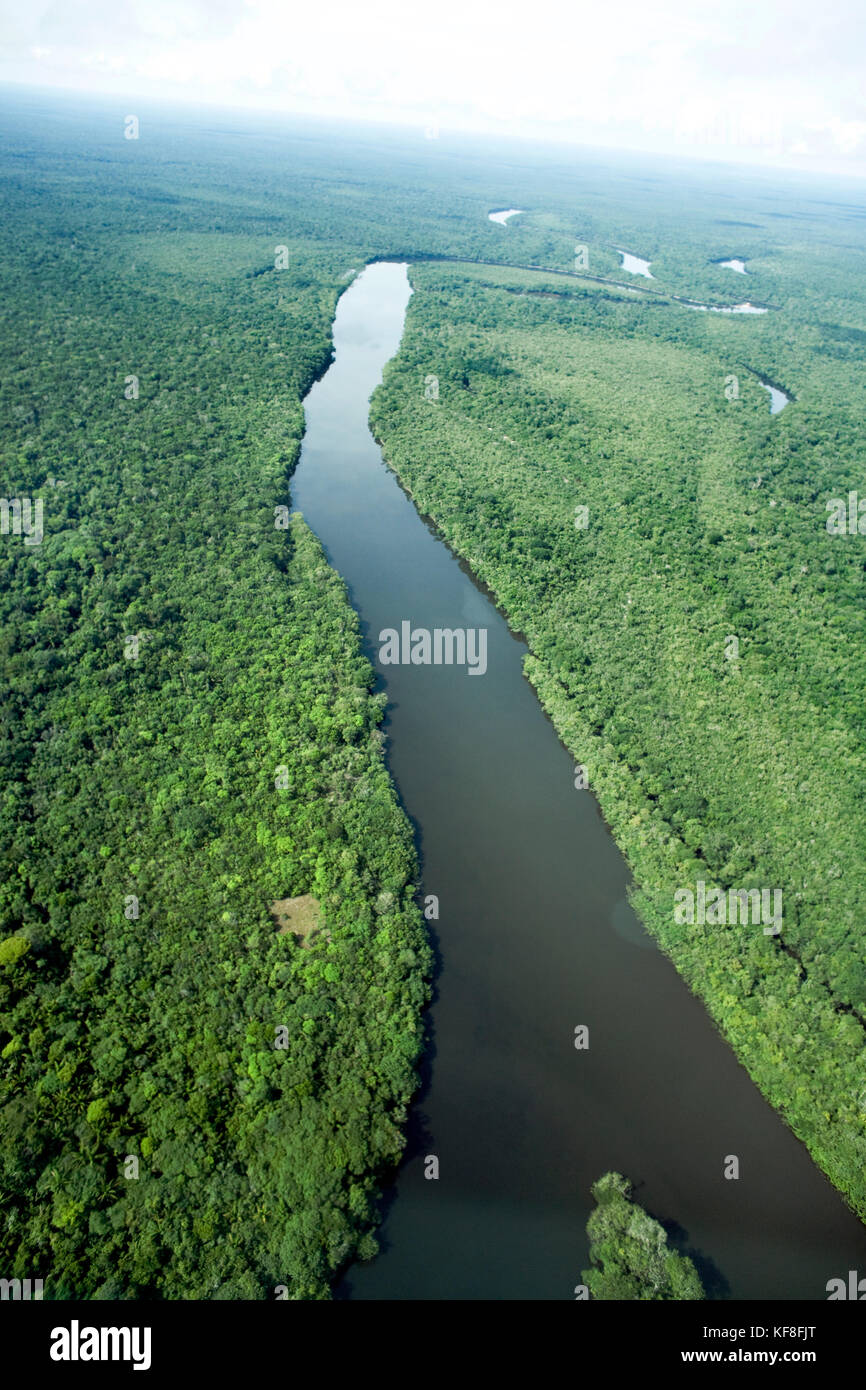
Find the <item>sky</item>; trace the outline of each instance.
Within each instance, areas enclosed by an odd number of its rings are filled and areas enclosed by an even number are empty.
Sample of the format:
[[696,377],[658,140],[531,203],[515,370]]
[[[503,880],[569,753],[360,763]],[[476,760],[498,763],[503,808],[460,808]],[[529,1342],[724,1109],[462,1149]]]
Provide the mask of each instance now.
[[474,132],[866,176],[866,0],[618,0],[613,5],[564,0],[366,0],[68,0],[0,0],[0,82],[114,95],[134,114],[137,97],[199,106],[246,107],[418,127],[420,138],[453,138],[456,132]]

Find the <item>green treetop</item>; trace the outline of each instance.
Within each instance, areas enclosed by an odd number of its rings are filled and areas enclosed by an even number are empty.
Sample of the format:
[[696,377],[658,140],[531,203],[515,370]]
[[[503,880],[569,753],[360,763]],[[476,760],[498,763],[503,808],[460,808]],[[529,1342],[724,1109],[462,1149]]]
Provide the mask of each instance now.
[[632,1188],[627,1178],[610,1171],[593,1184],[592,1192],[597,1204],[587,1223],[592,1268],[581,1273],[593,1299],[616,1300],[698,1300],[704,1298],[704,1291],[692,1260],[669,1249],[664,1228],[631,1199]]

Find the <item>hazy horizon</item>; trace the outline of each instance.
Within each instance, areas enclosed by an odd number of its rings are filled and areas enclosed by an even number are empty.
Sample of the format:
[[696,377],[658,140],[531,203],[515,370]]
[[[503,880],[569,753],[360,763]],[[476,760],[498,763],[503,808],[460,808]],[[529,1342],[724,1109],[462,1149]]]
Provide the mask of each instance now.
[[540,136],[457,129],[441,130],[434,137],[411,123],[257,107],[233,106],[218,102],[183,101],[177,96],[158,98],[140,93],[127,93],[128,103],[113,94],[58,87],[40,87],[24,83],[0,82],[0,98],[41,103],[44,115],[52,112],[45,99],[69,104],[71,110],[84,114],[111,105],[121,132],[127,116],[134,114],[145,128],[155,122],[164,129],[186,117],[204,127],[208,121],[218,119],[248,124],[248,133],[266,137],[281,129],[294,136],[304,131],[326,140],[342,135],[396,140],[405,155],[417,140],[418,151],[453,158],[525,156],[528,161],[543,153],[554,167],[564,168],[573,162],[602,162],[611,169],[618,165],[624,170],[658,167],[659,171],[680,165],[699,178],[701,171],[728,171],[731,177],[756,180],[771,175],[794,187],[843,190],[849,185],[859,190],[866,172],[766,164],[745,160],[736,149],[701,155],[674,150],[666,151],[629,146],[568,143]]
[[416,128],[431,140],[448,134],[492,135],[581,148],[611,149],[863,178],[866,174],[866,103],[861,92],[866,42],[866,14],[851,0],[836,0],[818,11],[806,0],[770,0],[757,10],[742,0],[721,7],[668,0],[651,11],[636,0],[624,0],[610,15],[579,6],[569,10],[545,0],[533,8],[530,28],[513,4],[466,9],[448,0],[429,10],[408,10],[391,0],[382,0],[362,12],[340,0],[310,12],[282,7],[273,0],[136,0],[120,9],[98,0],[65,9],[53,0],[38,0],[24,13],[2,0],[5,39],[0,44],[0,83],[81,94]]

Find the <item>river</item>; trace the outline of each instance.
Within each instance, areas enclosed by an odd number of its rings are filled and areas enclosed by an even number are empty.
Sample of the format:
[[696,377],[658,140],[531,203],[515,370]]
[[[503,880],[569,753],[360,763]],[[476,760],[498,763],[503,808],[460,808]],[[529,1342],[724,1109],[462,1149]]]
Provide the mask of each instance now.
[[[387,1198],[380,1256],[346,1271],[336,1296],[358,1299],[571,1299],[587,1259],[586,1227],[592,1181],[613,1168],[633,1179],[637,1199],[659,1219],[676,1221],[715,1297],[824,1299],[827,1280],[866,1265],[866,1231],[761,1095],[688,989],[639,924],[625,900],[630,875],[589,791],[574,788],[574,759],[564,750],[521,669],[526,646],[404,493],[368,431],[368,401],[385,364],[398,349],[410,291],[405,265],[378,263],[369,266],[340,297],[334,325],[335,360],[305,400],[306,432],[291,495],[345,581],[361,619],[365,648],[388,692],[387,759],[404,806],[416,826],[425,892],[439,896],[440,919],[430,924],[440,961],[421,1091],[412,1111],[406,1156]],[[416,627],[487,628],[487,671],[474,678],[461,666],[378,666],[379,632],[406,620]],[[740,1180],[724,1180],[723,1165],[728,1154],[740,1156]],[[575,1027],[589,1025],[589,1050],[574,1049]],[[424,1178],[428,1154],[439,1159],[439,1178]]]
[[690,301],[680,300],[687,307],[697,310],[716,313],[729,314],[741,314],[762,315],[768,312],[767,307],[755,306],[748,301],[734,306],[710,306]]
[[635,255],[620,248],[616,248],[622,257],[621,268],[630,273],[643,276],[650,279],[656,278],[651,274],[650,267],[650,261]]
[[790,398],[784,391],[768,383],[761,381],[760,384],[765,391],[767,391],[770,397],[770,413],[773,415],[780,413],[789,402]]

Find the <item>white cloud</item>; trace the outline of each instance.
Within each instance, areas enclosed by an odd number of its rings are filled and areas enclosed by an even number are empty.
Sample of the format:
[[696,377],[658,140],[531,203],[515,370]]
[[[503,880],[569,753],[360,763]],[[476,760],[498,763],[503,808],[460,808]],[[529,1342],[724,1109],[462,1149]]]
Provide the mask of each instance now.
[[671,150],[802,161],[810,130],[819,132],[821,168],[829,150],[841,165],[864,166],[866,13],[861,0],[763,0],[668,0],[617,0],[616,6],[535,0],[529,8],[516,0],[436,0],[435,5],[408,5],[401,0],[178,0],[31,0],[0,0],[0,78],[157,98],[251,106],[425,125],[434,119],[442,129],[482,129],[590,143],[615,143]]

